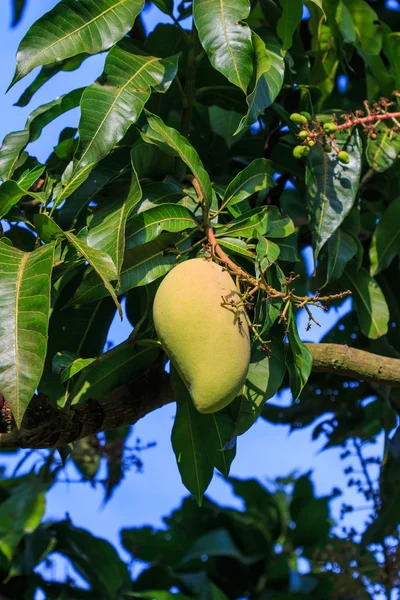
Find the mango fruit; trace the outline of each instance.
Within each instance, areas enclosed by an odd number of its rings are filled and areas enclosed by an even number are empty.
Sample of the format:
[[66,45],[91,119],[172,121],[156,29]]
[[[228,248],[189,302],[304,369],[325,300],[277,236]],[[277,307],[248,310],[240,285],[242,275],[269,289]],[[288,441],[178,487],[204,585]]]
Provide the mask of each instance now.
[[163,347],[187,388],[197,410],[202,413],[212,413],[224,408],[237,396],[245,382],[250,360],[250,335],[243,307],[236,305],[240,300],[237,288],[230,274],[217,264],[205,259],[197,258],[185,261],[169,272],[159,287],[154,301],[153,314],[156,331]]

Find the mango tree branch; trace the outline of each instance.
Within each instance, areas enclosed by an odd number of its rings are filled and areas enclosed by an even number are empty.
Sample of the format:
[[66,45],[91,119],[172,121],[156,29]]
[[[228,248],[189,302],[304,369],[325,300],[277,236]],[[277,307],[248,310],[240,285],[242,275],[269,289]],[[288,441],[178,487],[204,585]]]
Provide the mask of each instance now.
[[[71,412],[51,407],[44,397],[34,397],[27,411],[20,430],[14,428],[8,433],[0,433],[0,448],[53,448],[62,446],[92,434],[130,424],[134,424],[140,419],[155,410],[173,401],[173,394],[169,385],[168,376],[164,371],[162,363],[155,363],[148,374],[137,380],[116,389],[106,397],[101,399],[93,399],[87,403],[75,406]],[[393,387],[400,387],[400,359],[388,358],[342,345],[330,344],[307,344],[313,358],[313,372],[331,373],[347,378],[372,382]]]

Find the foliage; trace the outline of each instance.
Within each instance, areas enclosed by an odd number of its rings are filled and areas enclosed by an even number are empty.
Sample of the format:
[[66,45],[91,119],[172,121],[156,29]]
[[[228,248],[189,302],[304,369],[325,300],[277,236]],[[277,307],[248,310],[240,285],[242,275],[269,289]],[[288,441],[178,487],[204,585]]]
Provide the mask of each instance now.
[[[352,292],[352,310],[322,341],[366,350],[380,357],[400,358],[398,293],[400,241],[396,221],[399,213],[400,85],[400,16],[381,0],[307,0],[304,19],[302,2],[295,0],[236,0],[153,1],[171,20],[146,34],[141,19],[144,0],[62,0],[31,27],[20,43],[12,86],[37,67],[42,69],[17,102],[21,107],[36,97],[34,93],[62,70],[76,70],[92,54],[105,53],[104,71],[98,80],[83,89],[75,89],[33,110],[23,130],[8,133],[0,150],[0,270],[1,302],[0,382],[3,443],[19,428],[24,441],[44,415],[27,409],[38,406],[68,427],[76,410],[97,400],[104,402],[124,384],[139,392],[160,374],[166,362],[152,323],[152,303],[159,280],[180,261],[199,256],[220,262],[237,278],[252,326],[252,357],[246,385],[234,402],[204,429],[202,417],[190,406],[190,431],[178,409],[172,442],[184,484],[200,503],[216,467],[227,478],[239,435],[246,433],[259,417],[297,429],[314,423],[314,436],[327,435],[326,447],[342,446],[359,458],[367,485],[357,485],[372,504],[372,522],[362,538],[340,537],[328,519],[328,500],[315,498],[308,476],[298,479],[293,489],[265,490],[253,482],[231,484],[248,503],[245,513],[221,508],[205,499],[202,512],[188,499],[181,509],[193,534],[131,583],[127,569],[110,546],[65,522],[39,525],[43,509],[43,495],[56,471],[53,453],[43,480],[32,475],[4,481],[4,515],[9,515],[19,489],[32,490],[20,507],[21,523],[0,542],[5,597],[28,597],[35,586],[44,585],[49,598],[90,597],[89,593],[45,583],[31,569],[53,551],[66,555],[100,598],[155,596],[168,599],[170,586],[178,586],[182,598],[199,596],[201,586],[209,597],[316,598],[342,597],[341,581],[362,585],[347,597],[370,597],[376,585],[397,587],[396,566],[385,571],[387,560],[396,565],[398,512],[397,491],[398,435],[393,433],[400,410],[397,391],[381,383],[337,377],[333,372],[313,372],[312,350],[305,344],[296,317],[305,310],[309,326],[318,324],[318,310],[337,305]],[[107,477],[103,482],[107,499],[123,477],[126,430],[110,429],[104,442],[94,435],[102,428],[102,420],[84,443],[78,431],[59,447],[64,462],[69,455],[84,479],[95,483],[101,461],[107,461]],[[43,165],[28,150],[48,124],[79,105],[79,129],[65,128]],[[111,350],[104,346],[113,317],[124,306],[134,330],[129,339]],[[166,547],[164,534],[124,532],[124,544],[138,536],[148,552],[134,554],[150,564]],[[361,451],[380,436],[385,440],[379,482],[371,483]],[[299,575],[295,559],[300,548],[311,564],[310,576]],[[284,408],[271,397],[290,386],[294,404]],[[14,0],[13,26],[18,23],[27,2]],[[172,541],[182,535],[172,516],[167,525]],[[370,544],[377,544],[385,558],[377,561]],[[312,270],[303,251],[313,248]],[[187,16],[193,17],[190,30],[182,26]],[[162,583],[162,591],[154,591],[155,576]],[[100,552],[106,564],[93,566]],[[55,445],[49,433],[46,448]]]

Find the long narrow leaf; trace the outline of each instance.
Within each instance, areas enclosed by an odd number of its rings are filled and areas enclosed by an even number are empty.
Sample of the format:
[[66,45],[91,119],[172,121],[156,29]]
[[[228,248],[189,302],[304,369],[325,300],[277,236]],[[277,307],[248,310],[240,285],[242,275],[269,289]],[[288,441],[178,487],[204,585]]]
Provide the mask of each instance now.
[[62,0],[51,10],[34,23],[23,39],[18,49],[16,71],[11,84],[12,86],[36,67],[52,63],[58,60],[63,60],[81,53],[95,54],[110,47],[122,38],[132,27],[135,19],[142,9],[144,4],[144,0],[79,0]]
[[25,253],[0,242],[0,285],[1,289],[0,302],[0,388],[12,410],[17,426],[21,424],[23,415],[39,383],[46,355],[48,324],[50,304],[50,286],[53,263],[54,245],[50,244],[38,249],[31,253]]
[[220,71],[230,81],[239,87],[246,93],[253,71],[253,50],[250,27],[243,22],[250,14],[250,4],[249,0],[200,0],[193,0],[193,13],[200,40],[214,68]]

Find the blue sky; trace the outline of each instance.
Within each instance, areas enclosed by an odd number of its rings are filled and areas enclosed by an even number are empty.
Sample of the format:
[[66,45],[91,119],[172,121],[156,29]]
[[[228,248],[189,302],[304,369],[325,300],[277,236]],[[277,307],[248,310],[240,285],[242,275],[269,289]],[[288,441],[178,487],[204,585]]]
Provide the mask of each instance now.
[[[102,507],[103,492],[86,484],[59,484],[48,494],[46,516],[50,518],[63,518],[67,511],[75,525],[84,527],[118,545],[120,527],[139,526],[143,524],[161,525],[161,518],[179,505],[186,491],[181,483],[170,442],[170,436],[175,410],[174,405],[169,405],[149,415],[135,426],[132,439],[140,438],[143,443],[156,441],[158,446],[143,453],[144,473],[129,472],[123,483],[116,491],[110,503]],[[250,432],[238,440],[238,454],[232,468],[232,475],[241,478],[256,477],[261,481],[288,474],[296,470],[300,473],[313,469],[318,494],[329,494],[334,486],[346,487],[338,450],[318,453],[325,441],[311,442],[312,427],[289,435],[288,428],[272,426],[260,419]],[[5,95],[5,91],[13,74],[16,49],[25,32],[38,17],[56,4],[56,0],[30,0],[22,22],[15,30],[9,29],[10,15],[8,3],[3,6],[0,25],[2,45],[0,64],[2,75],[0,82],[0,139],[13,130],[23,128],[28,115],[34,108],[70,90],[93,82],[101,73],[104,57],[93,57],[84,62],[79,71],[59,74],[36,94],[28,107],[22,108],[12,106],[37,72],[31,74]],[[74,109],[46,128],[40,139],[30,146],[30,152],[42,160],[46,159],[63,127],[78,125],[79,111]],[[339,317],[349,311],[350,303],[348,299],[339,310],[332,309],[326,314],[319,312],[318,319],[323,327],[305,332],[306,320],[300,317],[300,330],[305,341],[318,341]],[[216,476],[207,494],[220,503],[240,506],[221,477]],[[123,341],[129,333],[128,326],[115,319],[109,337],[115,344]],[[145,24],[152,29],[157,22],[169,19],[154,7],[145,13]],[[68,467],[67,472],[71,478],[78,479],[73,467]],[[290,396],[285,392],[280,401],[284,404],[290,403]],[[335,502],[337,514],[343,498]],[[363,522],[364,516],[359,516],[359,522]]]

